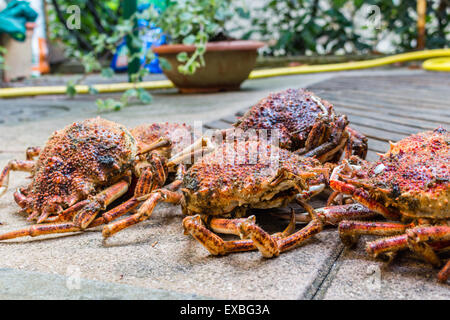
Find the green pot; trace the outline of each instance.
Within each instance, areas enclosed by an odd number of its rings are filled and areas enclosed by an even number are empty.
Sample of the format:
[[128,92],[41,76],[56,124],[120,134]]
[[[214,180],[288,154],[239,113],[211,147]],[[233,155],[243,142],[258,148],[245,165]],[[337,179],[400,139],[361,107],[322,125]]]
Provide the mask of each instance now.
[[178,72],[178,67],[181,63],[176,58],[180,52],[184,52],[191,53],[195,51],[195,46],[179,44],[164,45],[153,48],[153,51],[160,56],[168,60],[172,68],[169,70],[163,70],[166,75],[182,93],[194,93],[213,92],[235,90],[239,90],[241,83],[246,80],[253,69],[255,65],[257,56],[257,49],[266,45],[262,42],[254,41],[230,41],[212,42],[207,44],[204,56],[205,63],[205,67],[199,67],[193,75],[185,75]]

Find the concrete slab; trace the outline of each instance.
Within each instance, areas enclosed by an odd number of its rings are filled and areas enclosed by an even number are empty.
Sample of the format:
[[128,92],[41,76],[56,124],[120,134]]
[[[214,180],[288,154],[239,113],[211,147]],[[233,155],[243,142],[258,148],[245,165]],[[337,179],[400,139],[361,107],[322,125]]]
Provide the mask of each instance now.
[[450,285],[437,283],[437,274],[439,270],[426,263],[419,260],[407,252],[402,252],[390,263],[370,258],[364,251],[364,242],[375,238],[371,237],[363,237],[355,250],[345,249],[339,258],[314,298],[319,299],[394,299],[407,299],[434,300],[439,299],[446,300],[450,299]]
[[197,295],[185,294],[181,294],[164,290],[149,289],[132,286],[76,278],[78,270],[74,269],[69,269],[70,275],[66,276],[36,272],[22,271],[4,268],[0,270],[0,300],[6,300],[10,299],[17,300],[31,300],[35,299],[64,300],[126,300],[145,299],[152,300],[156,299],[173,300],[179,299],[186,300],[201,300],[206,298]]
[[[31,271],[61,275],[68,275],[74,270],[79,270],[80,278],[131,285],[140,288],[146,288],[166,290],[173,292],[198,295],[224,299],[294,299],[301,298],[317,289],[315,279],[327,275],[334,253],[340,251],[338,239],[334,230],[328,230],[311,240],[302,248],[288,252],[275,259],[263,259],[258,252],[241,253],[222,257],[213,257],[199,244],[192,238],[184,235],[181,225],[182,215],[179,208],[163,205],[154,212],[150,220],[122,232],[103,243],[100,229],[75,235],[46,236],[42,238],[11,240],[0,245],[0,254],[3,258],[0,263],[0,268],[9,268],[21,271]],[[10,198],[10,193],[2,200],[1,217],[3,225],[0,229],[4,232],[28,225],[18,213]],[[272,232],[284,228],[287,223],[280,223],[273,219],[266,221],[262,218],[257,218],[261,225]],[[12,278],[9,286],[15,287]],[[276,221],[272,226],[267,224]]]

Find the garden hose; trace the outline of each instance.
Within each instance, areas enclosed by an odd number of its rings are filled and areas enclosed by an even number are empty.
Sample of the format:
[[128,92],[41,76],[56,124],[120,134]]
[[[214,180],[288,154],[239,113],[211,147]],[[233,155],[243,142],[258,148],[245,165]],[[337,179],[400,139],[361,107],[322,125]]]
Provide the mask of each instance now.
[[[400,62],[429,59],[423,63],[423,68],[427,70],[438,71],[450,71],[450,49],[434,49],[394,55],[370,60],[353,62],[319,65],[312,65],[266,69],[252,71],[249,76],[249,79],[255,79],[280,76],[324,72],[330,72],[371,68]],[[135,88],[142,88],[147,90],[166,89],[175,87],[170,80],[162,80],[160,81],[153,81],[134,83],[99,84],[91,86],[99,93],[105,93],[120,92]],[[40,86],[36,87],[5,88],[0,89],[0,98],[8,98],[28,96],[66,94],[66,86]],[[86,94],[90,92],[90,87],[86,85],[77,85],[75,88],[78,94]]]

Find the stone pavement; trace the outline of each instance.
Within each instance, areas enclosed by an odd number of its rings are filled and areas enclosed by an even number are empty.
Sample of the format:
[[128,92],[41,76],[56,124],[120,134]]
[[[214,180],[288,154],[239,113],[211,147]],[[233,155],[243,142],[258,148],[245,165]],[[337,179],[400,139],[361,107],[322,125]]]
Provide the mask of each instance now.
[[[182,214],[178,207],[162,204],[155,211],[149,220],[126,230],[102,243],[101,228],[78,234],[53,235],[36,238],[22,238],[0,243],[0,298],[5,299],[81,299],[97,298],[104,299],[195,299],[208,298],[231,299],[450,299],[449,284],[438,284],[435,279],[437,270],[407,254],[402,255],[389,264],[369,258],[364,253],[362,240],[356,250],[344,249],[334,228],[329,228],[297,249],[281,254],[277,259],[263,259],[258,252],[239,253],[222,257],[213,257],[192,238],[183,235],[181,224]],[[423,72],[404,69],[375,70],[293,76],[247,81],[241,91],[200,95],[180,95],[174,90],[162,90],[153,93],[154,101],[150,105],[129,107],[119,112],[100,114],[105,118],[122,123],[130,127],[143,123],[162,121],[192,123],[196,121],[207,122],[227,116],[253,104],[271,92],[293,87],[307,87],[336,76],[355,77],[373,75],[419,74]],[[0,168],[13,158],[23,159],[26,146],[42,145],[53,131],[73,122],[98,115],[94,101],[97,96],[79,96],[74,99],[58,96],[0,100]],[[29,225],[12,199],[13,190],[27,182],[27,174],[15,172],[11,175],[9,192],[0,199],[0,232],[5,232]],[[261,226],[272,232],[283,229],[287,223],[261,213],[256,217]]]

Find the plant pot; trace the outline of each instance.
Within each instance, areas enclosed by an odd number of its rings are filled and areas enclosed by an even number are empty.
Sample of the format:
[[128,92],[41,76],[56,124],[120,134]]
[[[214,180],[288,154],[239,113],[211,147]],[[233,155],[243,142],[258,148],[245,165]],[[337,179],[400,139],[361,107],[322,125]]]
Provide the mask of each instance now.
[[181,52],[191,53],[195,51],[195,46],[191,45],[176,44],[159,46],[152,49],[155,53],[164,58],[170,63],[172,68],[169,70],[163,70],[165,74],[181,92],[185,93],[216,92],[221,91],[238,90],[242,82],[247,79],[255,64],[257,56],[257,49],[263,47],[266,43],[255,41],[229,41],[211,42],[207,44],[204,56],[205,66],[197,68],[196,72],[192,75],[185,75],[178,72],[178,67],[181,63],[177,59],[177,55]]

